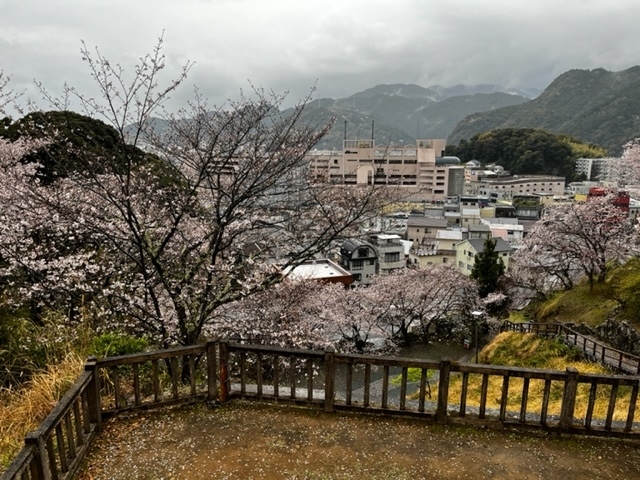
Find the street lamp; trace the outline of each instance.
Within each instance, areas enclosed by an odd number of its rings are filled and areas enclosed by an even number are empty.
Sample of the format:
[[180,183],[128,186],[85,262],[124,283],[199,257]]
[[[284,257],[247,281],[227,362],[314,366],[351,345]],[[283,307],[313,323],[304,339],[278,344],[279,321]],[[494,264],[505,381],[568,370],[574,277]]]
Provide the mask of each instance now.
[[474,334],[475,354],[475,359],[476,365],[478,362],[478,322],[483,315],[483,311],[481,311],[476,310],[471,312],[472,317],[473,315],[474,321]]

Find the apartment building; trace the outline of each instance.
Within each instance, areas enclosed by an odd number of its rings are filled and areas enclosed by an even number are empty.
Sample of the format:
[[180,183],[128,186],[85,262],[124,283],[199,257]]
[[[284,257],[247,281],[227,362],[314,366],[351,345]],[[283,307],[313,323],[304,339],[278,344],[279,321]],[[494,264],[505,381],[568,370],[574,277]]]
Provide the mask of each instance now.
[[607,158],[580,158],[576,160],[576,173],[583,175],[586,181],[615,181],[621,162],[621,158],[617,157],[611,157]]
[[455,264],[456,258],[456,248],[457,244],[463,241],[464,234],[462,230],[436,230],[434,238],[424,237],[419,243],[415,243],[409,252],[409,263],[416,266],[424,267],[428,264],[437,264],[448,263]]

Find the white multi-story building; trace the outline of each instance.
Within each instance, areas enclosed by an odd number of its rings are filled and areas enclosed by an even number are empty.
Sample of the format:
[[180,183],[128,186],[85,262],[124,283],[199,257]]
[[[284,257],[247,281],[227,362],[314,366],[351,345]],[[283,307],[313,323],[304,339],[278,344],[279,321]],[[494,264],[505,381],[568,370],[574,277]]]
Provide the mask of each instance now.
[[610,181],[614,181],[622,158],[616,157],[610,157],[608,158],[580,158],[576,160],[576,173],[584,175],[586,181],[598,181],[603,182]]

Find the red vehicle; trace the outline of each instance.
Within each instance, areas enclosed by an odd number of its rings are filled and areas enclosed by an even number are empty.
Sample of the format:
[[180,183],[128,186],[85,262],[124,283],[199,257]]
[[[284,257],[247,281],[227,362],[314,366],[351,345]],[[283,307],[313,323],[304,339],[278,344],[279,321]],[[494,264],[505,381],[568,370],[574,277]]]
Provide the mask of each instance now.
[[[626,212],[629,212],[630,197],[628,193],[623,191],[619,191],[613,200],[612,203]],[[603,187],[593,187],[589,189],[588,197],[602,197],[607,195],[611,193],[610,190]]]

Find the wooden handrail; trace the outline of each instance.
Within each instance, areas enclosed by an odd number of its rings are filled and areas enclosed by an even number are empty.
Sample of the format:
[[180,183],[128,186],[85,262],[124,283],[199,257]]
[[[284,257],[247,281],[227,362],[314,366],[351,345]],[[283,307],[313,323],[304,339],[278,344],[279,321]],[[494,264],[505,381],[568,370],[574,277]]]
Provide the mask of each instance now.
[[[444,361],[438,362],[409,358],[373,356],[336,353],[330,348],[324,351],[249,345],[220,341],[194,346],[87,361],[86,369],[38,428],[26,436],[25,445],[0,480],[29,479],[72,478],[100,428],[102,417],[109,413],[205,400],[226,402],[238,397],[264,399],[313,405],[326,411],[345,410],[421,416],[442,423],[466,423],[470,417],[473,424],[495,421],[527,427],[556,430],[564,432],[640,438],[640,430],[635,419],[640,382],[640,377],[580,373],[571,369],[563,372],[541,369]],[[619,386],[631,389],[625,421],[615,423],[614,416]],[[581,385],[587,385],[591,393],[584,418],[575,418],[576,408],[577,391]],[[608,401],[606,417],[594,419],[594,408],[600,388],[606,388]],[[116,373],[113,390],[117,390],[114,405],[105,405],[106,385],[102,372]],[[515,378],[522,383],[518,411],[510,412],[507,402]],[[529,404],[533,394],[530,390],[533,381],[542,386],[541,409],[532,413]],[[501,382],[502,388],[498,409],[494,411],[488,389],[491,379]],[[480,380],[480,399],[478,404],[471,405],[468,394],[472,377]],[[549,413],[551,396],[557,395],[558,386],[562,388],[561,410],[553,415]],[[452,398],[451,385],[456,376],[461,383],[460,398]],[[420,381],[410,388],[408,369],[417,369]],[[437,396],[431,399],[431,377],[436,376]],[[166,370],[166,390],[160,388],[162,369]],[[374,370],[380,383],[375,394],[372,389]],[[150,383],[148,393],[141,387],[143,374]],[[124,381],[129,381],[132,390],[124,395]],[[196,364],[195,358],[202,359],[201,365]]]
[[[501,327],[501,331],[515,331],[523,333],[535,333],[542,336],[548,336],[545,334],[555,332],[555,336],[562,336],[569,345],[581,348],[588,358],[592,358],[605,366],[616,369],[621,372],[634,375],[640,375],[640,357],[609,346],[602,342],[593,339],[563,324],[555,323],[550,324],[542,323],[514,323],[506,320]],[[574,339],[573,343],[567,341],[572,335]],[[612,360],[607,363],[607,359]],[[582,340],[580,343],[578,337]],[[599,351],[599,355],[595,354]]]

